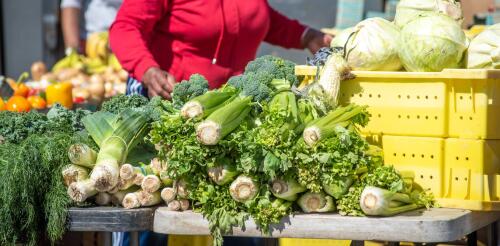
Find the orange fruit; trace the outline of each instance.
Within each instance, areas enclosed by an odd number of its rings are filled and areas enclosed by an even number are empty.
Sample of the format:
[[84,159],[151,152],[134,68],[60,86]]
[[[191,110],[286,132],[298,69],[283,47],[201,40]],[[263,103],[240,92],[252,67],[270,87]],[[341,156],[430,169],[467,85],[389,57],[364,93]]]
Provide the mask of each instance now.
[[14,96],[18,96],[27,97],[30,90],[28,86],[27,86],[23,83],[18,83],[14,91]]
[[7,101],[6,105],[6,109],[10,111],[17,112],[26,112],[30,111],[31,108],[29,103],[27,99],[21,96],[13,96]]
[[5,109],[5,104],[2,98],[0,98],[0,111],[6,110]]
[[29,96],[27,99],[31,107],[31,108],[38,109],[42,109],[46,108],[47,104],[45,100],[42,97],[38,96]]

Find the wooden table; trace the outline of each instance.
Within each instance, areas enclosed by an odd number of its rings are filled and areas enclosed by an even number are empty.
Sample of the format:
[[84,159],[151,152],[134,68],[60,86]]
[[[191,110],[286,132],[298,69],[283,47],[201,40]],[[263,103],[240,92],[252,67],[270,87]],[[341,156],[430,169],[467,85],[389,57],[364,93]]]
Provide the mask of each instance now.
[[[272,226],[272,232],[269,237],[278,238],[309,238],[342,239],[359,241],[374,240],[397,242],[405,241],[425,243],[454,241],[469,235],[474,239],[474,232],[486,226],[494,224],[500,219],[500,212],[472,212],[468,210],[440,208],[415,211],[392,217],[379,218],[367,217],[349,217],[336,214],[299,214],[284,218],[280,224]],[[131,245],[139,246],[138,231],[152,230],[158,233],[181,235],[209,235],[208,223],[201,215],[190,211],[180,212],[168,211],[165,207],[155,208],[126,209],[110,207],[97,207],[95,208],[70,208],[69,213],[69,230],[74,231],[95,231],[108,232],[111,241],[110,232],[119,232],[126,231],[131,232]],[[252,220],[247,220],[245,230],[234,228],[232,236],[251,237],[267,237],[261,234]],[[491,245],[497,245],[496,239],[490,242]],[[494,239],[496,234],[492,233]]]
[[154,208],[125,209],[114,207],[94,207],[92,208],[71,208],[69,211],[69,230],[74,231],[93,231],[106,232],[106,244],[111,245],[111,232],[130,232],[130,246],[139,246],[139,237],[138,232],[141,231],[152,230],[154,214]]
[[[454,241],[462,238],[466,235],[474,235],[474,232],[486,226],[496,223],[500,218],[500,212],[474,212],[458,209],[437,208],[435,209],[415,211],[392,217],[379,218],[367,217],[355,217],[341,216],[337,214],[298,214],[294,216],[284,218],[281,223],[273,226],[270,237],[279,238],[302,238],[341,239],[361,241],[374,240],[397,242],[403,241],[425,243]],[[182,212],[175,212],[169,211],[165,208],[161,207],[156,210],[153,230],[159,233],[185,235],[209,235],[208,222],[199,214],[190,211]],[[246,237],[264,237],[257,228],[252,219],[246,222],[246,231],[235,227],[232,235]],[[496,245],[496,241],[491,243]]]

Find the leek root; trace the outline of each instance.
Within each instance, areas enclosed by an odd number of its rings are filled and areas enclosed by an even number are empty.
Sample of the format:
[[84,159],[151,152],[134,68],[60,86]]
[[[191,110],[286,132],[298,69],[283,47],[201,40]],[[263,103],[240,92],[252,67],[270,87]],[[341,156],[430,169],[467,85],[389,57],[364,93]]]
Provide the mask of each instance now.
[[97,155],[97,153],[87,145],[79,143],[80,144],[74,144],[70,146],[68,152],[68,156],[71,162],[74,164],[82,166],[89,168],[93,168],[95,166]]
[[77,165],[70,164],[70,165],[65,166],[62,171],[62,173],[65,185],[68,186],[75,182],[81,181],[89,178],[89,172],[87,168],[81,167]]
[[87,179],[87,180],[80,181],[72,183],[68,188],[68,195],[73,201],[78,202],[84,202],[88,198],[93,196],[97,194],[98,193],[96,189],[95,188],[94,183],[91,179]]

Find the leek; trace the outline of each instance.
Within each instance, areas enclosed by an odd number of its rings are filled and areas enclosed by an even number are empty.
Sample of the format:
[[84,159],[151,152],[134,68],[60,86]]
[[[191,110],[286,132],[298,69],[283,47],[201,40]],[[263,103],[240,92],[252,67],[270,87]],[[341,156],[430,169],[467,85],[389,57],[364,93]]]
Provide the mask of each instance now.
[[139,190],[136,191],[131,193],[126,194],[123,199],[122,202],[123,207],[127,209],[137,208],[141,206],[138,195],[143,191],[139,189]]
[[93,196],[97,194],[98,192],[95,187],[94,183],[91,179],[87,179],[87,180],[80,181],[72,183],[68,188],[68,192],[67,190],[68,195],[73,201],[78,202],[83,202],[88,198]]
[[70,165],[65,166],[62,171],[63,179],[66,186],[68,186],[75,182],[81,181],[89,178],[89,170],[83,167],[81,167],[77,165],[70,164]]
[[185,181],[185,180],[182,179],[178,181],[176,185],[177,194],[179,198],[188,198],[189,194],[188,185]]
[[137,144],[147,132],[148,117],[137,111],[127,109],[114,118],[112,114],[100,112],[83,117],[83,123],[89,134],[100,147],[97,157],[95,166],[91,175],[91,179],[95,182],[96,189],[101,192],[108,191],[117,185],[118,181],[120,165],[124,162],[129,151],[137,145]]
[[167,206],[168,210],[173,211],[179,211],[181,208],[181,204],[178,200],[174,200],[170,202],[169,202]]
[[152,170],[151,166],[147,165],[134,166],[130,164],[123,164],[120,169],[120,178],[127,180],[130,179],[135,179],[136,175],[140,173],[140,174],[144,174],[148,175],[149,174],[153,174],[153,170]]
[[151,193],[143,190],[137,194],[139,202],[142,207],[153,206],[158,204],[162,202],[161,196],[159,191],[156,191]]
[[130,193],[136,192],[139,188],[137,186],[133,186],[125,190],[121,190],[113,194],[111,194],[111,200],[112,204],[118,206],[122,206],[122,203],[125,196]]
[[161,197],[166,204],[169,204],[171,201],[175,200],[177,193],[176,189],[175,189],[171,187],[166,187],[162,189],[161,193]]
[[126,190],[135,185],[134,180],[132,179],[125,180],[120,178],[118,183],[117,186],[118,190],[122,191],[125,190]]
[[70,146],[68,152],[68,156],[70,160],[72,163],[77,165],[82,166],[89,168],[93,168],[95,166],[97,155],[97,153],[87,145],[79,143],[78,144],[74,144]]
[[155,175],[148,175],[146,176],[145,176],[141,184],[141,187],[144,191],[152,193],[159,190],[161,187],[162,183],[159,177]]

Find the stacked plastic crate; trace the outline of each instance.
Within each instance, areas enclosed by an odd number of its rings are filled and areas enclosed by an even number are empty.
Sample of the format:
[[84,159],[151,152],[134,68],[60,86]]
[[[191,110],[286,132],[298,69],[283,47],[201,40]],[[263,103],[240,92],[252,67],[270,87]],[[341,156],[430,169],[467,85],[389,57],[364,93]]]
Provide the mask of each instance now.
[[[430,188],[442,206],[476,210],[500,210],[500,70],[479,70],[452,69],[433,73],[401,72],[355,72],[356,79],[343,82],[340,94],[341,104],[352,103],[363,105],[368,105],[371,116],[370,123],[361,131],[372,141],[381,145],[384,149],[385,163],[394,166],[403,171],[414,171],[416,179],[423,187]],[[313,79],[315,68],[299,66],[296,70],[297,74],[306,75],[306,79]]]

